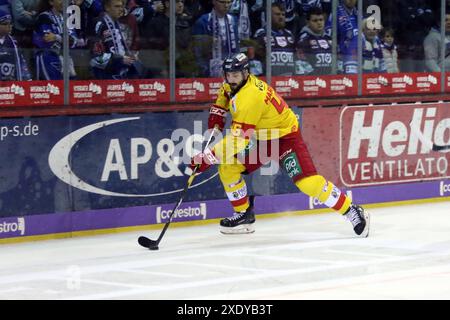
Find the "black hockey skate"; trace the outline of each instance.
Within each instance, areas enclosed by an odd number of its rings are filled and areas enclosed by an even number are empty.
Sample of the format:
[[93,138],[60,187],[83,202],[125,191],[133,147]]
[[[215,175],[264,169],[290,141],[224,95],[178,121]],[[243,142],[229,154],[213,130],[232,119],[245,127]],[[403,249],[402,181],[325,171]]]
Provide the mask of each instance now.
[[254,196],[250,196],[249,201],[250,207],[244,212],[236,213],[231,217],[220,220],[220,232],[224,234],[244,234],[253,233],[254,231],[255,216],[253,210]]
[[364,237],[368,237],[369,233],[370,223],[370,216],[368,212],[364,210],[364,208],[354,204],[352,204],[349,210],[344,216],[352,223],[354,231],[358,236]]

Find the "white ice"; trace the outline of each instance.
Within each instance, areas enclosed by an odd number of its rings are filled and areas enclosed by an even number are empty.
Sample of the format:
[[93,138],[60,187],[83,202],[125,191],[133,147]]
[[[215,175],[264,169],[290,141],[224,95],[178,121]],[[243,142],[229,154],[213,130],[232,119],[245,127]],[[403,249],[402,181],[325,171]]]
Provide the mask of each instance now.
[[149,251],[139,246],[136,240],[140,234],[155,239],[161,230],[120,233],[105,235],[0,245],[0,299],[221,299],[417,299],[450,299],[450,201],[408,206],[401,206],[370,209],[372,220],[370,237],[364,239],[355,237],[350,223],[335,213],[281,216],[276,218],[258,218],[255,233],[250,235],[221,235],[217,223],[197,226],[175,228],[171,226],[162,241],[159,251]]

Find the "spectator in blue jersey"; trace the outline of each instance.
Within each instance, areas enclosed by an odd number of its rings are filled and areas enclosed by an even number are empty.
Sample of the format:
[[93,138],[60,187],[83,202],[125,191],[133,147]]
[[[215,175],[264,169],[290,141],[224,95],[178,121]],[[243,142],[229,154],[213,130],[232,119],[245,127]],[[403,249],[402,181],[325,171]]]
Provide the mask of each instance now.
[[381,29],[380,23],[373,17],[368,18],[363,20],[362,25],[363,23],[362,29],[363,33],[362,37],[363,45],[363,52],[362,56],[363,60],[362,69],[363,73],[382,73],[387,72],[385,62],[383,56],[381,39],[380,41],[378,34]]
[[88,36],[93,34],[94,26],[94,22],[97,17],[104,11],[103,9],[102,0],[71,0],[72,4],[76,5],[80,8],[81,22],[81,28],[76,30],[79,39],[87,39]]
[[[358,61],[357,57],[358,37],[358,23],[357,0],[341,0],[341,2],[337,9],[337,34],[339,58],[340,59],[338,67],[339,67],[340,71],[346,74],[354,74],[358,72]],[[326,26],[327,34],[331,36],[333,16],[330,15]]]
[[220,77],[222,73],[222,63],[225,58],[235,53],[239,53],[239,41],[238,24],[235,16],[228,13],[233,0],[212,0],[213,8],[211,12],[203,15],[195,22],[192,33],[194,44],[194,51],[200,70],[200,76],[213,77]]
[[241,40],[245,39],[249,39],[251,34],[251,24],[249,16],[249,11],[248,4],[247,0],[233,0],[233,1],[228,13],[233,14],[236,18],[238,22],[238,26],[239,38]]
[[[281,76],[290,76],[294,74],[294,55],[295,51],[294,38],[292,32],[286,28],[285,6],[280,3],[272,3],[272,33],[270,39],[272,53],[271,57],[272,71],[272,75]],[[265,48],[267,44],[266,28],[262,28],[257,30],[254,37],[259,43],[260,50],[257,51],[256,57],[261,61],[266,61],[265,56]]]
[[325,13],[318,7],[314,7],[309,10],[307,14],[307,25],[302,30],[296,46],[297,50],[297,57],[299,58],[296,62],[296,74],[306,75],[307,74],[322,75],[331,74],[332,70],[332,41],[330,36],[325,33]]
[[[33,34],[33,42],[37,48],[35,58],[36,78],[39,80],[63,80],[63,4],[62,0],[45,0],[43,3],[42,11],[39,15],[35,26],[35,30]],[[84,46],[84,41],[77,38],[75,29],[69,28],[69,43],[71,48],[75,48],[80,46]],[[72,59],[69,59],[69,65],[64,67],[69,72],[70,78],[74,79],[76,75]]]
[[15,39],[11,36],[12,24],[12,16],[7,12],[0,9],[0,81],[16,81],[31,80],[31,76],[26,62],[20,49],[17,44]]
[[95,78],[100,79],[126,79],[141,78],[145,76],[142,64],[138,58],[137,53],[130,45],[134,42],[123,33],[120,18],[124,16],[125,10],[125,3],[121,0],[104,0],[104,7],[105,11],[97,20],[95,26],[95,38],[92,42],[93,45],[91,49],[92,53],[91,65]]

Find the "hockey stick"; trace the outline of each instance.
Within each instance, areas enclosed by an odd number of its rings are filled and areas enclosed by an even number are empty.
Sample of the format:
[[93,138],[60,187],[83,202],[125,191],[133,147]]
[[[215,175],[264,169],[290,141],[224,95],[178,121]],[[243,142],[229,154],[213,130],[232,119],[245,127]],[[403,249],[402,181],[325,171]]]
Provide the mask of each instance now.
[[[192,184],[194,180],[195,176],[200,165],[197,165],[188,179],[185,187],[183,190],[179,200],[170,214],[168,220],[165,225],[162,231],[157,240],[152,240],[144,236],[140,236],[138,239],[138,243],[142,246],[147,248],[151,250],[158,250],[159,248],[158,246],[161,240],[169,226],[172,220],[174,214],[181,204],[189,188]],[[205,149],[208,147],[216,131],[216,127],[214,127],[208,140],[206,144]]]
[[450,145],[437,145],[433,143],[430,139],[427,139],[419,129],[418,127],[412,125],[412,123],[410,123],[410,126],[413,133],[418,137],[420,141],[430,149],[433,151],[443,151],[450,150]]
[[450,145],[439,145],[433,144],[433,146],[432,150],[435,151],[441,151],[450,150]]

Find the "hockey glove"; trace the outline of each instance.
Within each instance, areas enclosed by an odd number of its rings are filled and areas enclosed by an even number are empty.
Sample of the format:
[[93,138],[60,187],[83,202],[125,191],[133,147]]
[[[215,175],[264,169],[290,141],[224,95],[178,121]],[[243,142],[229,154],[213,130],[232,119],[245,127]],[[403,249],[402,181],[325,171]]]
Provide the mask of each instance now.
[[221,132],[224,129],[226,121],[226,117],[227,111],[221,108],[214,106],[213,105],[210,109],[210,113],[208,121],[208,129],[212,129],[216,126]]
[[190,169],[194,170],[196,166],[199,166],[197,170],[197,173],[201,173],[205,171],[212,165],[219,163],[219,161],[216,157],[213,150],[206,148],[204,152],[198,154],[191,159]]

